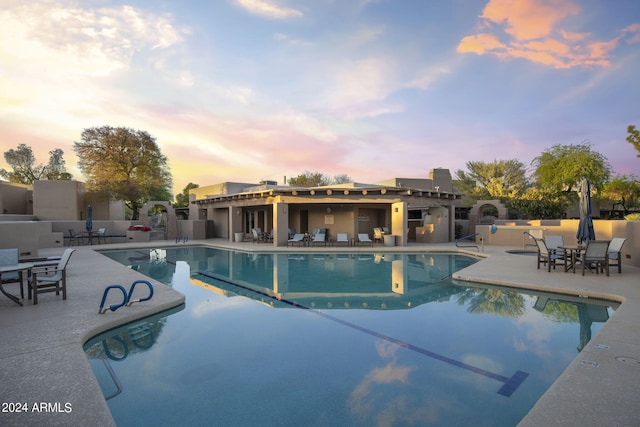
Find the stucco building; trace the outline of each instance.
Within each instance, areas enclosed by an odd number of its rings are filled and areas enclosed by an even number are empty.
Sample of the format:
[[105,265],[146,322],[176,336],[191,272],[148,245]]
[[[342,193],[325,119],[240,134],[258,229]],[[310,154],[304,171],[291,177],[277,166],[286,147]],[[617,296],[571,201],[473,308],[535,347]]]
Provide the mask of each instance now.
[[361,232],[373,237],[373,228],[383,227],[389,230],[389,234],[395,237],[395,244],[401,246],[410,241],[429,243],[453,241],[455,236],[455,209],[462,196],[453,192],[451,176],[447,169],[436,169],[431,171],[427,179],[405,178],[396,178],[373,184],[352,183],[317,187],[302,187],[280,186],[273,182],[266,181],[258,184],[229,182],[196,188],[190,191],[190,219],[198,219],[207,221],[207,237],[227,238],[232,241],[236,233],[250,234],[253,228],[260,228],[262,232],[272,233],[274,246],[287,246],[290,229],[298,233],[310,232],[321,227],[327,230],[327,239],[332,240],[339,233],[346,233],[352,240]]

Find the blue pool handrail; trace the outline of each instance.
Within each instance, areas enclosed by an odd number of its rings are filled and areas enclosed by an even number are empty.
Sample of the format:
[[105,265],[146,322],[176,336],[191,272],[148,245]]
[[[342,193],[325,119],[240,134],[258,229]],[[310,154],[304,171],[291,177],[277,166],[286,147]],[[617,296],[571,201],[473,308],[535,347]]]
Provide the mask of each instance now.
[[[456,247],[465,248],[469,247],[473,247],[483,252],[484,250],[484,238],[482,234],[483,233],[473,233],[473,234],[463,237],[460,238],[455,240],[455,243]],[[479,248],[477,244],[469,245],[461,245],[460,242],[467,240],[471,240],[477,236],[480,236],[481,245],[482,249]]]
[[[154,292],[152,284],[146,280],[136,280],[131,285],[128,293],[122,285],[109,285],[104,290],[98,313],[103,314],[109,310],[114,311],[124,306],[130,306],[134,303],[150,300],[153,296]],[[119,289],[123,294],[123,301],[119,304],[113,304],[105,307],[107,297],[111,289]],[[132,299],[133,294],[135,287],[139,283],[143,283],[147,285],[149,289],[149,295],[144,298]]]
[[[146,301],[152,298],[154,293],[152,284],[146,280],[137,280],[132,283],[128,295],[126,305],[130,306],[134,303]],[[149,295],[144,298],[135,299],[135,300],[131,299],[135,286],[139,283],[143,283],[147,285],[149,289]]]
[[[128,299],[127,293],[123,286],[119,285],[111,285],[105,288],[99,309],[99,314],[104,314],[108,310],[115,311],[119,308],[123,306],[127,303]],[[119,304],[113,304],[107,307],[104,307],[108,294],[111,289],[119,289],[123,294],[123,302]]]

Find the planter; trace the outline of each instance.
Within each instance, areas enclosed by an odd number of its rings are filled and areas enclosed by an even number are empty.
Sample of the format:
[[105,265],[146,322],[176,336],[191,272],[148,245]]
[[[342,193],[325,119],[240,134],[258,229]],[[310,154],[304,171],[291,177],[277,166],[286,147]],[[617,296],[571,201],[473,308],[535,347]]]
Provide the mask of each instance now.
[[395,246],[396,244],[396,236],[394,235],[385,235],[387,234],[383,235],[384,246]]
[[151,233],[147,231],[136,230],[132,231],[127,229],[126,233],[126,237],[127,241],[134,242],[149,242]]
[[240,232],[235,232],[237,233],[234,233],[235,242],[242,242],[244,239],[244,233]]

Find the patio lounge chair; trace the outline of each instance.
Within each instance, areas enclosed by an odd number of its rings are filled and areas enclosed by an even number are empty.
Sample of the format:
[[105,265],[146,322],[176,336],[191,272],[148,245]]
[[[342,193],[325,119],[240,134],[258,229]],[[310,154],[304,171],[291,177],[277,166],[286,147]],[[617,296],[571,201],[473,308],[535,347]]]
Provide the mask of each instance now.
[[585,252],[582,257],[582,275],[584,276],[586,267],[590,269],[595,268],[596,274],[601,270],[605,270],[608,277],[609,275],[609,260],[608,253],[609,241],[604,241],[592,240],[588,242]]
[[312,241],[313,245],[320,244],[320,243],[326,246],[325,234],[323,233],[319,233],[315,235]]
[[543,239],[535,239],[538,248],[537,263],[537,268],[540,269],[540,264],[543,263],[547,265],[547,269],[550,273],[552,265],[555,270],[556,265],[558,265],[558,261],[562,260],[564,262],[560,265],[565,265],[566,261],[564,253],[558,254],[551,252],[546,245]]
[[359,233],[358,236],[358,244],[360,245],[364,244],[368,244],[371,246],[373,245],[373,241],[370,239],[368,234],[364,233]]
[[335,244],[344,244],[348,245],[349,244],[348,235],[347,233],[338,233],[337,232]]
[[374,235],[373,242],[378,242],[382,243],[383,241],[383,233],[382,228],[376,227],[377,228],[373,228]]
[[261,230],[260,228],[254,228],[250,231],[252,232],[253,240],[254,243],[258,243],[262,241],[264,241],[264,235]]
[[287,246],[289,246],[289,244],[293,244],[297,243],[299,247],[300,246],[304,243],[304,234],[294,234],[294,236],[290,239],[287,242]]
[[66,268],[70,258],[75,249],[67,248],[54,270],[47,266],[35,267],[32,271],[32,275],[29,282],[28,293],[30,299],[33,292],[33,305],[37,304],[37,298],[38,294],[50,292],[56,292],[57,296],[62,290],[63,300],[66,300]]
[[618,238],[613,238],[609,244],[608,250],[609,266],[618,266],[618,273],[621,273],[621,267],[622,263],[621,261],[622,257],[621,250],[627,238],[622,238],[616,237]]

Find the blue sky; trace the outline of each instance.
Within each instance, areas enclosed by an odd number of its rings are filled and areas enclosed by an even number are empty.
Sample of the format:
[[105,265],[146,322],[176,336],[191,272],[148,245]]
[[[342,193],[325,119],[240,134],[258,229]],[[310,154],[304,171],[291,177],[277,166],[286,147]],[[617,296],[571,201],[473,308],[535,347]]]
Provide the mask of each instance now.
[[177,193],[189,182],[205,185],[226,181],[282,180],[309,170],[332,176],[345,173],[358,182],[373,182],[394,177],[426,177],[431,168],[465,169],[466,162],[517,159],[527,164],[551,145],[590,143],[608,159],[615,173],[640,175],[640,157],[625,137],[628,124],[639,126],[640,4],[637,0],[334,0],[259,0],[163,1],[57,0],[28,2],[3,0],[0,10],[0,141],[2,153],[22,143],[32,146],[38,162],[46,163],[50,149],[61,148],[73,177],[83,181],[72,147],[84,128],[107,125],[147,130],[169,159]]

